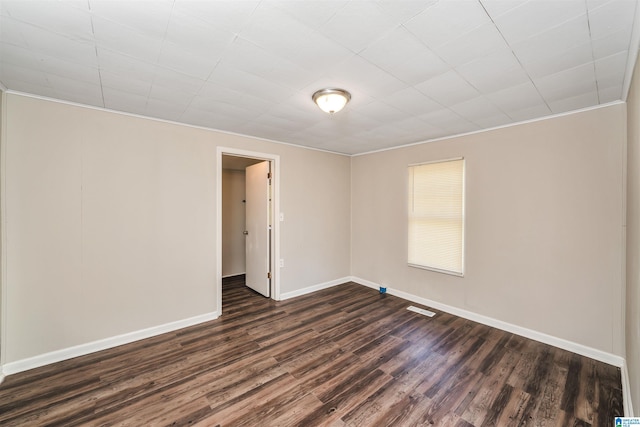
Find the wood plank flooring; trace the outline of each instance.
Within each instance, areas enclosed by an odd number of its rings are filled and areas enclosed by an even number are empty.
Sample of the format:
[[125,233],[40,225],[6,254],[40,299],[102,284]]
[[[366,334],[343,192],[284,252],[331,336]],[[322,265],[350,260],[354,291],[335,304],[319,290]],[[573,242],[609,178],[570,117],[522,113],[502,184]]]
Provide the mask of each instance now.
[[439,311],[432,319],[406,310],[409,302],[351,283],[281,302],[265,299],[243,286],[242,277],[225,281],[222,318],[182,330],[10,376],[0,386],[0,426],[88,425],[103,426],[411,426],[426,425],[459,427],[510,426],[612,426],[614,416],[622,414],[620,369]]

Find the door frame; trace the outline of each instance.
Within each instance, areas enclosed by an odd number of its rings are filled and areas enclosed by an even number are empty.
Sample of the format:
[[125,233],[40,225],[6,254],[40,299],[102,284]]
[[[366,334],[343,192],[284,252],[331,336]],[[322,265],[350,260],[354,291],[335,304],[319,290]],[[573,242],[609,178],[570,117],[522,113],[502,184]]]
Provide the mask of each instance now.
[[280,248],[280,156],[269,153],[257,152],[234,148],[218,146],[216,152],[216,292],[218,317],[222,315],[222,155],[229,155],[271,161],[272,185],[272,200],[271,207],[272,229],[270,270],[272,275],[270,287],[271,299],[280,300],[280,272],[279,268]]

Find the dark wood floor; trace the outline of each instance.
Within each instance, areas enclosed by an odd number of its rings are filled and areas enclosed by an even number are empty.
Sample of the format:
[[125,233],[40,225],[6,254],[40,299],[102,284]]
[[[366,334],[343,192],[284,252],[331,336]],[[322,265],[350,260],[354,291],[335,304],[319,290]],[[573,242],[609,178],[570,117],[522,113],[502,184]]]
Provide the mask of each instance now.
[[479,426],[612,426],[614,416],[622,414],[620,369],[439,311],[432,319],[406,310],[407,301],[350,283],[279,303],[256,295],[236,279],[225,282],[223,316],[215,321],[97,353],[7,377],[0,387],[0,426],[80,425],[181,426],[186,425],[219,426],[401,426],[430,425],[464,427]]

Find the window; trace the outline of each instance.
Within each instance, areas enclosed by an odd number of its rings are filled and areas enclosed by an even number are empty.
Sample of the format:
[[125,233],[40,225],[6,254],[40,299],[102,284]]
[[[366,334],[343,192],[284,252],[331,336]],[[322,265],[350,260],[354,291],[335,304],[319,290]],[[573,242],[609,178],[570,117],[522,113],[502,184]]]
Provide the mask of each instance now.
[[409,166],[408,219],[408,265],[461,276],[464,272],[464,159],[453,159],[436,162]]

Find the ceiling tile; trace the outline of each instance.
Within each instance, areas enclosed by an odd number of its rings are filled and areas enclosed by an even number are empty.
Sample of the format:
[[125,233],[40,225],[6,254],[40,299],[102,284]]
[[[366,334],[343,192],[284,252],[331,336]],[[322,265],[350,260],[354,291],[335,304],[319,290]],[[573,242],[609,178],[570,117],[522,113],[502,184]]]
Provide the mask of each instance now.
[[104,107],[112,110],[121,111],[134,114],[145,114],[147,106],[147,97],[107,87],[104,87],[102,91],[104,98]]
[[550,109],[545,103],[517,110],[509,111],[508,114],[514,121],[524,121],[528,120],[541,118],[552,114]]
[[112,21],[94,16],[93,21],[96,42],[99,46],[131,56],[139,60],[155,63],[158,59],[162,48],[162,37],[154,38]]
[[294,90],[276,83],[273,83],[261,77],[233,68],[222,62],[215,69],[207,81],[241,92],[249,94],[260,99],[276,103],[288,98],[294,94]]
[[215,28],[225,29],[235,33],[239,33],[256,8],[260,1],[256,0],[219,0],[213,1],[191,0],[175,0],[174,5],[174,11],[178,11],[202,20]]
[[579,45],[567,51],[554,55],[540,55],[538,60],[524,64],[524,68],[532,78],[537,78],[553,74],[589,63],[593,61],[593,53],[591,43],[587,42]]
[[626,51],[603,58],[595,62],[595,70],[598,83],[598,87],[605,88],[615,86],[622,87],[623,83],[628,56]]
[[452,132],[460,133],[459,129],[470,129],[465,131],[465,132],[477,129],[479,128],[467,120],[461,117],[456,113],[448,109],[442,109],[419,116],[420,119],[435,127],[442,129],[447,133]]
[[438,2],[438,0],[407,0],[403,1],[393,0],[377,0],[376,3],[386,16],[390,17],[394,22],[401,23],[405,22],[422,12],[427,8]]
[[[397,25],[393,20],[389,19],[385,13],[372,2],[354,1],[350,1],[344,7],[340,9],[324,24],[318,29],[325,35],[341,44],[356,53],[362,50],[372,42],[394,29]],[[361,18],[366,15],[366,19]]]
[[68,101],[100,107],[104,107],[104,104],[101,86],[82,82],[73,79],[52,75],[47,75],[48,80],[61,99]]
[[463,64],[486,56],[498,50],[504,50],[508,48],[501,35],[493,23],[489,22],[459,37],[440,46],[434,47],[434,52],[450,65],[456,67]]
[[[379,120],[370,117],[360,113],[359,111],[354,111],[346,110],[343,119],[339,124],[343,129],[347,129],[355,133],[360,131],[363,129],[369,129],[379,125]],[[336,119],[332,115],[331,120]],[[320,117],[325,118],[325,116],[318,116]]]
[[240,33],[239,36],[246,40],[271,52],[287,57],[293,55],[301,49],[305,45],[305,41],[310,33],[316,33],[313,29],[305,25],[270,2],[265,2],[260,4]]
[[275,55],[251,43],[240,38],[237,38],[232,45],[228,53],[224,56],[223,61],[225,64],[235,69],[241,70],[264,78],[275,83],[297,89],[303,88],[308,85],[315,79],[319,77],[320,73],[314,70],[306,70],[300,67],[284,58]]
[[405,116],[400,110],[385,103],[378,101],[367,104],[358,110],[358,113],[376,121],[380,122],[391,121],[397,120]]
[[[225,117],[232,118],[240,123],[242,121],[247,122],[254,119],[264,113],[242,107],[235,103],[231,104],[227,102],[200,96],[195,96],[186,110],[193,109],[209,112],[213,118],[213,116],[221,115]],[[224,127],[220,129],[229,129]]]
[[199,19],[178,11],[173,11],[166,30],[164,40],[180,46],[182,49],[187,50],[192,53],[209,57],[220,57],[224,51],[228,47],[235,37],[234,32],[220,28],[216,28]]
[[[89,2],[86,0],[64,0],[66,6],[81,10],[81,11],[88,12],[91,10]],[[20,1],[22,0],[17,0]]]
[[429,7],[403,25],[407,28],[430,47],[434,48],[453,40],[470,31],[480,26],[491,22],[489,17],[480,3],[476,0],[442,0]]
[[0,66],[0,81],[5,81],[9,82],[20,81],[24,83],[37,85],[38,86],[50,86],[50,84],[45,73],[36,69],[26,68],[8,63],[2,63]]
[[74,40],[49,31],[23,24],[20,29],[29,49],[39,53],[55,57],[72,62],[89,66],[97,66],[95,48],[93,44]]
[[[335,64],[340,63],[356,55],[348,49],[319,33],[311,32],[305,36],[305,43],[308,43],[315,48],[309,49],[307,44],[300,46],[298,50],[286,56],[288,60],[302,68],[319,72],[324,73],[328,72]],[[274,48],[271,52],[278,55],[282,52]]]
[[620,101],[622,92],[622,87],[618,86],[613,87],[605,88],[599,88],[598,91],[599,99],[600,103],[607,103],[615,101]]
[[480,93],[463,79],[459,74],[454,71],[450,71],[415,86],[419,91],[443,105],[448,106],[452,105],[477,97]]
[[0,64],[20,64],[27,69],[42,71],[48,73],[78,80],[88,83],[96,84],[100,84],[100,77],[97,67],[92,67],[70,62],[56,57],[32,51],[21,47],[0,43],[0,56],[2,60]]
[[426,139],[430,133],[434,132],[439,130],[439,129],[430,125],[426,124],[426,122],[418,118],[414,117],[402,119],[393,122],[393,126],[405,135],[410,134],[416,133],[424,135],[423,138]]
[[408,84],[413,84],[421,82],[444,72],[448,69],[448,65],[412,34],[403,27],[399,27],[370,45],[359,54],[373,64],[390,73],[395,75],[401,80]]
[[291,16],[308,26],[317,29],[327,22],[341,9],[348,3],[344,0],[305,1],[293,0],[269,0],[268,3],[276,6]]
[[443,108],[443,106],[429,98],[419,91],[411,87],[408,87],[385,97],[385,102],[390,105],[400,110],[413,115],[425,114]]
[[78,40],[89,40],[92,36],[91,16],[87,11],[83,11],[76,8],[70,7],[64,2],[56,2],[40,0],[32,0],[28,1],[20,0],[3,0],[2,5],[13,19],[28,23],[39,28]]
[[486,98],[482,96],[456,104],[450,107],[450,109],[462,117],[474,123],[478,120],[500,115],[502,112],[498,107]]
[[172,10],[173,2],[168,0],[144,1],[108,0],[88,0],[93,15],[103,18],[134,30],[137,33],[143,34],[151,38],[160,40],[164,37]]
[[0,82],[14,91],[26,93],[32,93],[36,92],[38,96],[56,99],[60,99],[60,95],[49,85],[45,86],[38,85],[31,82],[26,82],[22,80],[13,80],[0,76]]
[[549,102],[552,112],[555,114],[588,107],[598,103],[598,93],[595,91],[571,97]]
[[370,97],[378,98],[383,97],[389,94],[407,87],[407,85],[389,73],[377,67],[363,58],[358,56],[354,56],[340,63],[332,65],[327,74],[328,78],[339,83],[345,89],[349,91],[359,89],[363,92],[368,93]]
[[205,83],[202,79],[184,74],[183,73],[166,68],[156,67],[154,71],[153,83],[161,86],[168,87],[190,94],[196,94],[200,92]]
[[43,54],[34,51],[27,48],[6,43],[0,41],[0,63],[7,63],[33,69],[39,70],[41,69]]
[[540,94],[533,83],[529,81],[528,82],[512,87],[500,90],[492,93],[486,94],[486,97],[490,100],[503,111],[511,116],[511,112],[544,105],[544,101]]
[[456,70],[465,80],[482,93],[490,93],[508,87],[516,86],[529,80],[529,77],[515,57],[510,49],[502,49],[482,58],[457,67]]
[[191,53],[181,48],[181,46],[170,42],[164,42],[160,55],[158,59],[158,64],[162,66],[187,75],[195,77],[199,79],[206,80],[216,66],[220,58],[214,55],[210,56],[204,56]]
[[161,86],[154,84],[151,88],[149,95],[149,100],[163,101],[168,102],[174,102],[176,105],[186,107],[190,102],[193,98],[193,95],[182,91],[171,88]]
[[594,39],[598,39],[617,31],[621,28],[630,27],[634,17],[637,4],[636,0],[613,0],[589,11],[589,21],[591,34]]
[[[28,48],[28,43],[23,35],[23,31],[29,31],[30,27],[19,21],[13,19],[7,15],[0,15],[2,21],[0,27],[0,42],[3,44]],[[6,2],[0,2],[0,5],[4,4]]]
[[[269,111],[269,109],[260,108],[246,101],[242,103],[236,102],[231,104],[227,102],[214,99],[197,96],[191,101],[190,108],[194,108],[207,111],[214,115],[221,115],[232,118],[236,121],[241,122],[248,122]],[[224,127],[221,129],[229,129]]]
[[514,44],[513,47],[514,52],[520,61],[525,64],[537,61],[547,57],[555,57],[569,51],[577,46],[589,41],[589,25],[586,14],[583,14],[546,31],[540,33]]
[[480,0],[482,5],[490,16],[494,19],[516,7],[520,6],[524,3],[530,0]]
[[262,124],[270,126],[276,128],[280,135],[285,135],[291,132],[299,132],[301,129],[301,123],[297,121],[270,114],[264,114],[255,118],[251,123],[258,124]]
[[[587,5],[587,9],[590,11],[602,6],[603,5],[613,0],[586,0]],[[632,1],[636,1],[634,0],[629,0]]]
[[97,52],[100,69],[109,71],[113,73],[123,75],[135,79],[153,81],[156,74],[157,66],[141,60],[116,52],[104,48],[98,47]]
[[182,103],[150,98],[147,101],[146,110],[145,114],[150,116],[173,121],[177,117],[181,117],[187,106],[187,105]]
[[421,42],[416,37],[403,27],[399,27],[372,43],[358,54],[379,67],[390,71],[397,67],[398,63],[406,62],[407,58],[429,49]]
[[593,64],[586,64],[581,66],[554,74],[536,79],[534,79],[536,86],[541,94],[547,102],[558,100],[565,98],[577,96],[583,93],[588,93],[596,91],[596,79]]
[[492,116],[484,118],[475,119],[474,123],[484,129],[496,127],[506,125],[512,123],[514,120],[507,115],[503,113],[499,113],[499,114]]
[[101,81],[104,88],[108,88],[120,91],[122,93],[128,93],[143,97],[147,97],[151,88],[152,81],[146,80],[135,79],[121,74],[118,74],[103,70],[100,74]]
[[592,41],[594,59],[600,59],[623,51],[627,51],[630,45],[631,33],[631,28],[625,27],[617,31],[612,32],[603,37]]
[[535,0],[526,2],[495,18],[495,22],[498,28],[508,43],[513,44],[529,38],[586,13],[585,0],[565,0],[559,1]]
[[43,55],[41,59],[41,69],[46,70],[47,74],[50,74],[64,77],[79,81],[96,85],[100,85],[100,76],[98,68],[69,62],[64,60],[61,60],[51,56]]
[[240,92],[231,89],[225,86],[221,85],[211,82],[205,82],[198,95],[199,97],[209,99],[216,100],[220,102],[225,102],[229,104],[234,104],[240,98],[247,95]]
[[268,108],[269,114],[275,117],[283,118],[295,122],[300,129],[304,129],[315,124],[319,120],[325,118],[319,114],[320,110],[317,111],[312,108],[314,106],[309,106],[305,109],[295,108],[285,104],[281,104],[270,108]]

